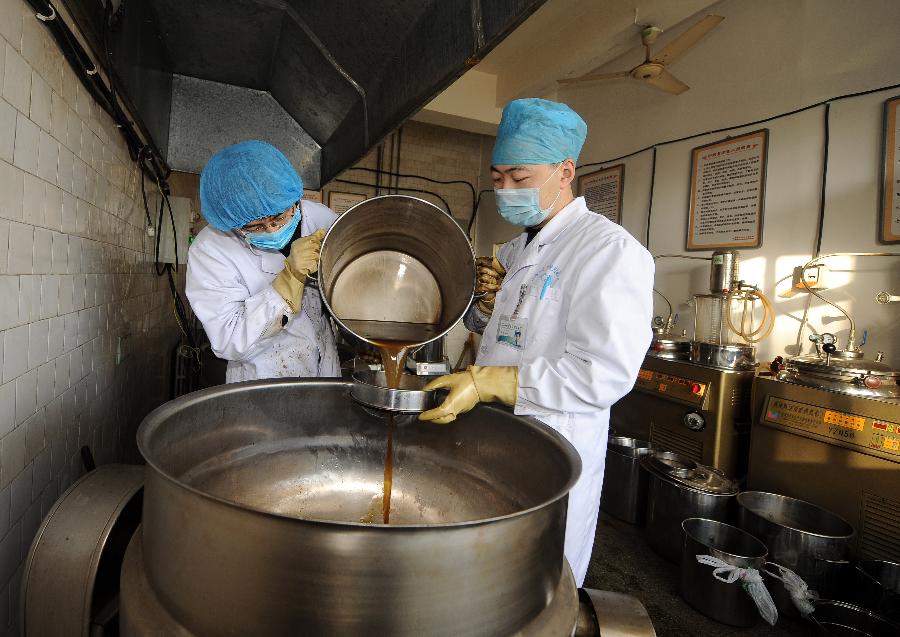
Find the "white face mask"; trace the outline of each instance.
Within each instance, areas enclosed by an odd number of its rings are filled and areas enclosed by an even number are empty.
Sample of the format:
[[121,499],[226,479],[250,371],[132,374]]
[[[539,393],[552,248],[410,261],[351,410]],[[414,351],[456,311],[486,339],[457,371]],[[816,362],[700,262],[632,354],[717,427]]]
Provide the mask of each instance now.
[[561,162],[553,172],[539,187],[529,188],[505,188],[495,189],[496,204],[499,212],[504,219],[513,225],[525,227],[534,227],[542,223],[549,215],[561,195],[562,189],[559,190],[556,196],[547,208],[540,208],[540,192],[544,185],[550,181],[561,167]]

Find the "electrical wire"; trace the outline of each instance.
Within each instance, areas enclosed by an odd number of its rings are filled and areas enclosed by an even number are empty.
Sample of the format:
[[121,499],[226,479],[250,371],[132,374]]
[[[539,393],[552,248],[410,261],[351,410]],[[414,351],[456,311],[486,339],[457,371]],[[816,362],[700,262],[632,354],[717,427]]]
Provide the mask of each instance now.
[[[421,189],[400,187],[395,189],[397,190],[427,194],[435,197],[442,202],[448,214],[452,215],[450,207],[446,200],[440,195],[432,191]],[[375,188],[374,184],[343,179],[344,178],[336,178],[331,181],[336,182],[345,183],[353,185],[369,187],[370,188]]]
[[651,178],[649,198],[648,209],[646,219],[646,228],[645,247],[649,252],[650,248],[651,226],[655,180],[657,154],[657,150],[654,145],[652,155]]

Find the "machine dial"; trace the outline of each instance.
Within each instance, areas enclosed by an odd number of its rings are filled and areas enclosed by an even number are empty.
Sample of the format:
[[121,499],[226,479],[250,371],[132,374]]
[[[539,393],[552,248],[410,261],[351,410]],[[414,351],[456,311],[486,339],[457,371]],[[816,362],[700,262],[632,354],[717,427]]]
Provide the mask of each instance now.
[[821,335],[821,340],[822,344],[827,345],[834,345],[836,342],[836,338],[834,334],[829,333],[825,333]]
[[695,411],[685,413],[683,420],[685,426],[694,431],[701,431],[705,429],[705,418],[699,413]]

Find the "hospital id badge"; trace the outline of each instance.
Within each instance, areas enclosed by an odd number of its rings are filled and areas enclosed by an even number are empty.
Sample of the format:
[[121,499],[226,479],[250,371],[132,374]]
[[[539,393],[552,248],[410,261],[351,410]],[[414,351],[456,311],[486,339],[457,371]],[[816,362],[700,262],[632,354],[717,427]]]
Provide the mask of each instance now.
[[518,349],[524,348],[526,341],[526,337],[528,318],[512,317],[501,315],[499,319],[497,331],[497,342],[505,344]]

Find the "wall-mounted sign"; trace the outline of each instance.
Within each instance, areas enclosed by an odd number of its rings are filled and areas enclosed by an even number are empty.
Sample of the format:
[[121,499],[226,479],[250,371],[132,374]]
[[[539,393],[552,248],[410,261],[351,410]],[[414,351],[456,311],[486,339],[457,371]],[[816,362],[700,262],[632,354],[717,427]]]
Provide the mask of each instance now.
[[760,246],[762,236],[768,130],[764,129],[692,149],[688,229],[686,243],[686,250],[705,250],[736,247],[755,248]]
[[900,243],[900,118],[897,113],[900,108],[900,95],[886,101],[884,108],[884,141],[883,176],[881,188],[880,227],[879,239],[883,243]]
[[619,164],[595,172],[579,176],[577,187],[578,196],[584,196],[586,205],[589,210],[602,215],[616,223],[621,223],[625,165]]
[[309,201],[322,204],[323,198],[322,191],[314,190],[310,190],[304,189],[304,193],[301,200]]
[[352,193],[329,191],[328,207],[337,214],[341,214],[357,204],[367,199],[367,195],[356,193]]

